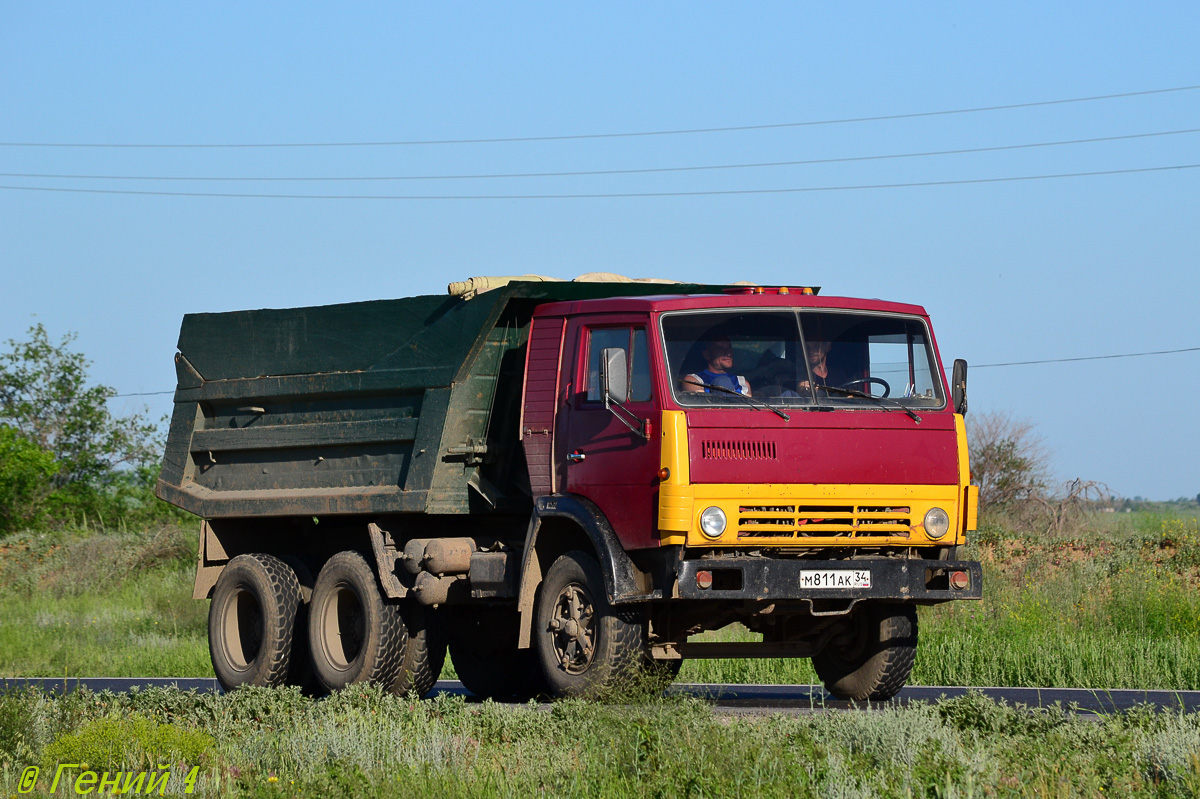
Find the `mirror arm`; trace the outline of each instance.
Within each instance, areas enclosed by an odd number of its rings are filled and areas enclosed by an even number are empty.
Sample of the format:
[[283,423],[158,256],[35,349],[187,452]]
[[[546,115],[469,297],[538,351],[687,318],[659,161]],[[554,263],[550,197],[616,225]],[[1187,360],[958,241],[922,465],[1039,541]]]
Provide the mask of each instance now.
[[[605,396],[605,408],[611,412],[617,420],[621,422],[631,431],[639,435],[648,442],[650,437],[646,432],[646,420],[642,419],[621,404],[616,402],[606,393]],[[617,412],[618,409],[629,417],[628,419]],[[638,423],[636,427],[629,419],[636,421]]]

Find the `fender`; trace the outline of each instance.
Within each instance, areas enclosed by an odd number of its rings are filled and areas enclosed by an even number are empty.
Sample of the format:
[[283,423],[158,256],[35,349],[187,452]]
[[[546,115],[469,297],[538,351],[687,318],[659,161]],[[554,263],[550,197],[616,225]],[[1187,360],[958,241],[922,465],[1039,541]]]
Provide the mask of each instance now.
[[526,536],[518,597],[518,609],[521,615],[520,648],[527,648],[530,644],[535,596],[545,571],[551,564],[541,564],[538,552],[538,540],[543,520],[547,518],[565,518],[573,522],[586,536],[594,549],[604,578],[606,595],[612,604],[625,604],[662,598],[662,591],[649,588],[652,584],[651,576],[637,567],[624,549],[605,516],[595,504],[581,496],[569,494],[556,494],[539,497],[536,501]]

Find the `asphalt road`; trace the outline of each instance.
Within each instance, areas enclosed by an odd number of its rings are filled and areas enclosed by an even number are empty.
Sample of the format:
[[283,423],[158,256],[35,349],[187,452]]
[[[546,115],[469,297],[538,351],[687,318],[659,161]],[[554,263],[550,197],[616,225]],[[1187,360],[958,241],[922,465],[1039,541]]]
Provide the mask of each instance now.
[[[914,686],[903,689],[896,698],[881,706],[904,705],[916,702],[934,702],[976,691],[998,701],[1031,707],[1072,706],[1080,713],[1104,713],[1125,710],[1140,704],[1150,704],[1160,709],[1193,712],[1200,710],[1200,691],[1054,688],[964,687],[959,686],[933,687]],[[676,684],[669,691],[712,700],[715,711],[727,714],[809,713],[852,708],[856,704],[834,699],[817,686],[789,685],[758,685]],[[0,690],[37,686],[54,693],[75,689],[82,685],[94,691],[126,692],[135,687],[175,687],[202,692],[222,692],[214,678],[0,678]],[[471,696],[459,681],[439,681],[434,688],[435,693]]]

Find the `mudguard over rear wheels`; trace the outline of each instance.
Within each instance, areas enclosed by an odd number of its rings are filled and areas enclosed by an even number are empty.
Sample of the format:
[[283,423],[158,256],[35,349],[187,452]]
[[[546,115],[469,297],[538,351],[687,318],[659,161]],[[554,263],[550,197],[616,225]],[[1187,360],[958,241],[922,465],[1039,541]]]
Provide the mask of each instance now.
[[873,603],[857,610],[845,631],[834,638],[812,661],[815,670],[829,692],[840,699],[881,701],[892,698],[906,683],[914,665],[918,634],[917,608],[910,604]]
[[273,555],[257,553],[235,556],[222,571],[215,586],[209,612],[209,643],[214,672],[226,692],[243,685],[276,686],[286,683],[292,668],[294,626],[302,600],[299,583],[293,569]]
[[636,676],[644,658],[644,626],[640,611],[619,609],[609,603],[599,565],[592,554],[581,551],[571,551],[559,557],[550,568],[540,588],[536,602],[532,645],[537,655],[548,689],[556,697],[576,697],[596,695]]
[[385,602],[373,570],[359,552],[343,551],[328,560],[317,577],[309,607],[309,641],[314,673],[319,683],[327,690],[337,690],[356,682],[367,682],[390,688],[401,675],[408,635],[397,604]]

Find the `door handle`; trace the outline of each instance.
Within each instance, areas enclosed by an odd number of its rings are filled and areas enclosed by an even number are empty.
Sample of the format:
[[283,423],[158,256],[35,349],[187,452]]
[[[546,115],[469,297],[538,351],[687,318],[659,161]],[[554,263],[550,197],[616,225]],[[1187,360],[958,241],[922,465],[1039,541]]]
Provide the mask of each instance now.
[[584,461],[586,458],[586,454],[580,451],[575,451],[566,455],[567,460],[571,463],[578,463]]

